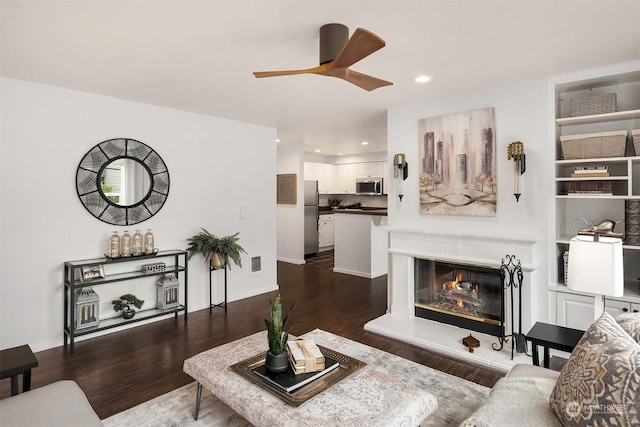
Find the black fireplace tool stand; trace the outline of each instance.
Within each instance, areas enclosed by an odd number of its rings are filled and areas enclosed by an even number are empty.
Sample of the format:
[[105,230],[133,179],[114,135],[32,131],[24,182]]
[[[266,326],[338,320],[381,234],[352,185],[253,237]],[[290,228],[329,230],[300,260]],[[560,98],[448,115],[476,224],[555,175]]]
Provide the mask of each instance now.
[[[505,336],[504,329],[502,337],[498,337],[499,341],[499,346],[492,344],[492,348],[497,351],[501,351],[506,343],[511,337],[511,358],[513,361],[514,352],[527,354],[527,347],[526,336],[522,332],[522,296],[521,292],[523,284],[523,273],[520,260],[516,260],[515,255],[507,255],[501,260],[500,275],[503,289],[509,293],[510,303],[511,334]],[[516,332],[516,324],[514,320],[514,298],[517,290],[518,318],[517,328],[518,332]],[[501,312],[502,320],[506,318],[505,298],[503,297],[501,303]]]

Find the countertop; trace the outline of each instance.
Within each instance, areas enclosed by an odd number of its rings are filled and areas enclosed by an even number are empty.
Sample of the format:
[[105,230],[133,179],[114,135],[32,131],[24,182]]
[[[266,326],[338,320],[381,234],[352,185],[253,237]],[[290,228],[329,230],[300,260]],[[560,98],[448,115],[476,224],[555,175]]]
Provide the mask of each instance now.
[[371,207],[340,209],[332,209],[328,207],[320,207],[319,212],[320,215],[327,214],[338,214],[336,213],[345,214],[366,215],[381,216],[387,216],[388,208],[375,208]]

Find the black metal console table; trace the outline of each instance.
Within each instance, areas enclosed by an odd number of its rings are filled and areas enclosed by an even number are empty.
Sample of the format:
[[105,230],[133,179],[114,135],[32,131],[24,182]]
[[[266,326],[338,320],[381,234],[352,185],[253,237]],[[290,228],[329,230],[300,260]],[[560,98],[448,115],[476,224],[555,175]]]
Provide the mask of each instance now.
[[[164,250],[151,255],[132,256],[120,258],[99,258],[64,262],[64,333],[63,341],[65,348],[69,340],[69,351],[73,354],[75,337],[89,334],[157,317],[174,314],[177,321],[179,312],[184,312],[184,321],[187,321],[188,313],[187,309],[188,299],[188,271],[187,252],[180,250]],[[183,303],[164,309],[155,308],[138,311],[132,319],[124,319],[122,316],[100,319],[96,326],[76,328],[76,316],[77,318],[75,299],[76,292],[86,288],[105,285],[117,282],[130,281],[138,278],[165,275],[173,272],[177,278],[179,274],[183,274]],[[140,267],[146,263],[161,262],[169,259],[173,261],[162,271],[145,272]],[[123,265],[130,264],[131,268],[126,272],[122,272],[105,275],[104,270],[115,264]],[[81,280],[83,269],[94,267],[103,272],[102,274],[87,280]]]

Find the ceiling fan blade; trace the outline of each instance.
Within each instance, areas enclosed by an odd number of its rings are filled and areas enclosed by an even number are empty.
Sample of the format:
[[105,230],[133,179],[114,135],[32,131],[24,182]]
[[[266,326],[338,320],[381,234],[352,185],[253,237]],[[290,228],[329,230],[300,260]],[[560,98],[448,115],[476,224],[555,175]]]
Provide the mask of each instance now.
[[326,74],[327,70],[327,63],[319,66],[307,69],[289,70],[269,71],[265,71],[253,72],[254,76],[257,78],[269,77],[290,75],[305,74]]
[[359,87],[368,91],[371,91],[381,87],[388,86],[394,83],[387,81],[368,75],[351,70],[345,69],[344,75],[339,77]]
[[371,32],[361,28],[357,28],[354,33],[336,57],[330,64],[336,68],[345,68],[350,66],[380,49],[386,45],[383,39]]

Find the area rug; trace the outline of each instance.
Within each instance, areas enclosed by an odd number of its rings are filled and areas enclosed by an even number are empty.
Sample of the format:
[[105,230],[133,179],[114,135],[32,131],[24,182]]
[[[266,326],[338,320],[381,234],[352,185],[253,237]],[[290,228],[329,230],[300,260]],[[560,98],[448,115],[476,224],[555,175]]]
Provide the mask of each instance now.
[[[487,398],[490,389],[479,385],[356,342],[352,342],[348,354],[371,365],[376,366],[400,380],[429,391],[437,399],[438,409],[424,421],[420,426],[457,426],[477,409]],[[225,404],[207,391],[203,390],[202,404],[198,421],[193,420],[196,382],[185,386],[123,412],[103,420],[105,427],[135,426],[146,427],[155,427],[240,426],[251,426],[248,422]],[[327,332],[316,330],[304,335],[305,338],[313,339],[315,334],[321,333],[326,340]],[[331,349],[331,342],[321,343]]]

